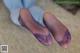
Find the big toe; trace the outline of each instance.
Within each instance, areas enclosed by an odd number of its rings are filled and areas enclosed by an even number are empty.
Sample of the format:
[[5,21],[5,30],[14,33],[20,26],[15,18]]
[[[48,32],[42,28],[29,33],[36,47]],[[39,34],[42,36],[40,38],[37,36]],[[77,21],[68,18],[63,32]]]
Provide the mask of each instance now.
[[71,35],[69,31],[67,30],[64,35],[63,39],[61,41],[57,41],[59,45],[65,48],[67,48],[71,40]]

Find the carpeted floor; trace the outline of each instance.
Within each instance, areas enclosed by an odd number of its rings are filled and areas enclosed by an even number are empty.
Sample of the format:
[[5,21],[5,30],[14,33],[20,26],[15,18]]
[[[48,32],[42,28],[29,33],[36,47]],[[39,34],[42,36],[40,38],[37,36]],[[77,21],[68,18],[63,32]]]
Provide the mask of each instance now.
[[46,2],[48,1],[44,2],[44,0],[40,0],[39,3],[39,5],[47,11],[49,11],[53,13],[57,18],[58,16],[59,21],[60,20],[69,28],[72,35],[72,40],[70,45],[69,48],[65,49],[60,47],[54,40],[53,43],[51,46],[48,46],[50,47],[44,46],[38,42],[34,36],[28,31],[21,28],[12,23],[9,18],[9,13],[7,9],[5,7],[1,1],[0,2],[0,44],[5,44],[9,46],[9,53],[80,53],[80,11],[75,15],[73,15],[63,9],[57,5],[56,4],[52,4],[52,2]]

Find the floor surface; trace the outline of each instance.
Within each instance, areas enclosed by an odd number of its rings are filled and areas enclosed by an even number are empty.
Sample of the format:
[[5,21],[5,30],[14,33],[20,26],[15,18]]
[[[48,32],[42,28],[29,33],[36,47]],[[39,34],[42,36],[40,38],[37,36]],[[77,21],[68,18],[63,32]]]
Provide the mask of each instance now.
[[28,31],[21,28],[12,23],[9,18],[9,13],[7,9],[5,7],[1,1],[0,2],[0,44],[5,44],[9,46],[9,53],[80,53],[80,11],[77,11],[79,12],[75,15],[72,15],[72,14],[66,11],[62,8],[57,5],[52,3],[53,2],[46,2],[48,1],[44,2],[44,0],[40,0],[39,3],[40,6],[47,11],[49,11],[55,15],[57,18],[58,16],[58,19],[66,25],[69,29],[72,35],[72,40],[70,45],[69,48],[65,49],[60,47],[54,40],[53,43],[51,46],[48,46],[50,47],[44,46],[38,42],[34,36]]

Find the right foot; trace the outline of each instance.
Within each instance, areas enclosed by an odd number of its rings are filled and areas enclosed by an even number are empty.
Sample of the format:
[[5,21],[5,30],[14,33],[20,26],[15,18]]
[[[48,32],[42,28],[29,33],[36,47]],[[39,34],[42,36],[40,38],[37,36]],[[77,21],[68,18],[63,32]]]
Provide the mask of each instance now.
[[44,20],[44,21],[46,25],[49,29],[53,35],[54,39],[56,40],[59,45],[65,48],[67,48],[69,43],[70,43],[71,39],[71,35],[68,29],[66,28],[68,27],[63,26],[65,25],[61,23],[55,16],[50,13],[45,13]]
[[29,31],[33,33],[33,34],[38,40],[40,42],[43,44],[49,46],[47,45],[51,45],[52,41],[52,38],[50,33],[47,28],[40,25],[33,19],[31,14],[30,13],[27,9],[22,9],[20,12],[20,19],[19,20],[22,26],[26,28],[28,28]]

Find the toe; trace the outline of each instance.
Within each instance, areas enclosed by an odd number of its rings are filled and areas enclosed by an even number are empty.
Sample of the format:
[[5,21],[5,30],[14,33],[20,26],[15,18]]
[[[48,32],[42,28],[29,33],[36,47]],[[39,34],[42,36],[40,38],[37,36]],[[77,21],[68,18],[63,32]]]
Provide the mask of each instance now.
[[39,42],[46,46],[48,46],[52,44],[52,36],[50,34],[46,35],[34,34],[36,38],[37,38]]
[[64,37],[63,37],[62,41],[58,41],[58,44],[63,47],[66,48],[67,48],[69,43],[70,43],[71,39],[71,35],[69,31],[67,30],[65,33]]

